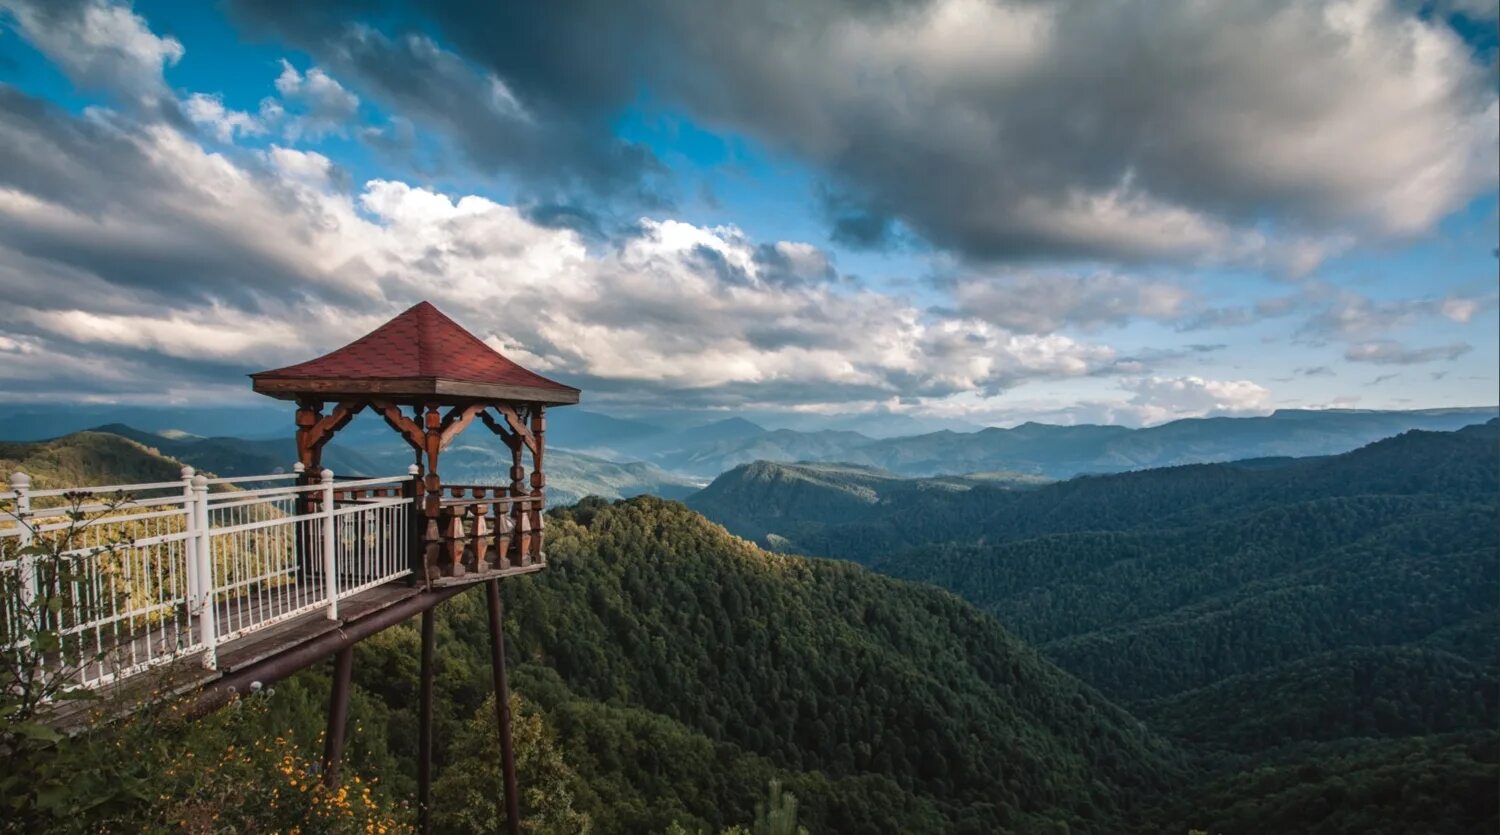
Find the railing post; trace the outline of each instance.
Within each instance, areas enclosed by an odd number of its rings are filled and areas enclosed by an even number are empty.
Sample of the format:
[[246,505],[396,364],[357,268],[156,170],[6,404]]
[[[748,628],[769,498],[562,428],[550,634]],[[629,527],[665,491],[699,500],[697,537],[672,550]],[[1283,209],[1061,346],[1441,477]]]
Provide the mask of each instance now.
[[[31,498],[29,494],[31,479],[27,473],[18,470],[9,478],[9,486],[15,494],[15,517],[19,527],[17,544],[19,550],[24,550],[31,545],[34,535],[31,520]],[[35,602],[38,590],[34,556],[23,554],[17,562],[17,566],[20,573],[18,590],[24,611],[30,611]]]
[[335,552],[336,541],[335,530],[336,518],[334,514],[334,475],[330,468],[321,470],[322,498],[322,524],[323,562],[326,594],[328,599],[327,617],[331,620],[338,620],[337,580]]
[[216,642],[216,615],[211,532],[209,525],[208,488],[206,475],[198,474],[193,477],[191,484],[194,496],[193,511],[196,522],[195,527],[199,609],[198,613],[200,640],[205,647],[203,663],[207,669],[217,669]]
[[194,467],[184,466],[180,469],[183,485],[184,533],[185,592],[184,598],[189,616],[197,615],[200,610],[202,592],[197,555],[197,521],[196,500],[193,483],[195,474]]
[[407,524],[405,540],[403,546],[407,551],[407,558],[413,585],[425,585],[427,581],[424,564],[425,552],[423,546],[425,511],[422,499],[425,491],[421,478],[421,470],[415,463],[408,467],[409,480],[402,485],[402,496],[410,498],[410,504],[406,519]]

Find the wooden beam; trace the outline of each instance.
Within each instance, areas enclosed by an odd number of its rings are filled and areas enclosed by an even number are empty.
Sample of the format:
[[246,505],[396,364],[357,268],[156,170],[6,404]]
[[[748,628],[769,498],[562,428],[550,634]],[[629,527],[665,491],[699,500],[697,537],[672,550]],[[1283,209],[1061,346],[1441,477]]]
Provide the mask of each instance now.
[[353,644],[341,648],[335,655],[335,667],[331,688],[326,730],[322,780],[326,787],[336,786],[345,746],[349,699],[352,673]]
[[347,397],[381,397],[406,400],[428,400],[435,397],[453,402],[459,400],[503,401],[557,405],[569,405],[579,403],[580,393],[577,389],[479,383],[431,378],[390,378],[373,380],[341,378],[286,378],[256,377],[252,375],[254,391],[280,399],[293,400],[308,398],[331,400]]
[[522,439],[523,442],[534,454],[537,448],[537,442],[531,431],[517,413],[514,407],[508,404],[495,404],[493,408],[505,418],[506,422],[514,434]]
[[479,417],[488,428],[495,434],[500,437],[509,446],[514,438],[514,433],[510,431],[508,427],[495,419],[488,411],[479,412]]
[[424,433],[420,425],[414,420],[405,416],[401,411],[400,406],[388,400],[377,399],[370,402],[371,407],[380,413],[387,425],[400,434],[405,441],[419,453],[425,451],[425,440]]
[[419,709],[418,760],[418,828],[422,835],[428,835],[432,832],[431,809],[431,789],[433,744],[432,735],[435,634],[435,620],[433,610],[427,609],[421,614],[421,647]]
[[502,620],[502,608],[498,579],[487,581],[486,588],[491,649],[491,658],[494,681],[497,718],[501,757],[503,787],[506,809],[508,835],[520,835],[519,795],[515,767]]
[[329,415],[318,420],[308,431],[309,447],[319,451],[332,439],[333,435],[346,426],[367,405],[367,401],[341,401]]
[[451,444],[452,440],[467,428],[478,414],[483,413],[488,406],[482,402],[461,407],[455,407],[449,411],[442,421],[440,440],[440,448],[445,449]]

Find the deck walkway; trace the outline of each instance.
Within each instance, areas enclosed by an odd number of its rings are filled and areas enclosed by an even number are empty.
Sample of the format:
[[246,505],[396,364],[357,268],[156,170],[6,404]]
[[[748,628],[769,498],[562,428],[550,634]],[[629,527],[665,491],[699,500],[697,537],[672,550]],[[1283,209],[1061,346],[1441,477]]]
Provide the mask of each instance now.
[[[324,608],[302,613],[217,645],[217,666],[212,669],[205,667],[203,650],[186,653],[143,674],[134,675],[97,690],[98,699],[61,702],[50,716],[50,723],[64,733],[75,734],[96,723],[124,716],[146,703],[210,688],[218,681],[333,632],[343,630],[383,610],[421,594],[423,589],[401,578],[340,599],[337,619],[330,619]],[[545,567],[541,564],[474,573],[458,578],[443,578],[433,584],[436,589],[476,585],[494,579],[534,573]],[[144,654],[146,641],[157,647],[177,629],[190,636],[197,627],[196,616],[189,623],[175,624],[135,638]],[[239,606],[278,608],[278,604],[262,596],[219,604],[217,616],[222,623],[235,616]],[[294,586],[285,586],[282,593],[289,598],[297,594]]]

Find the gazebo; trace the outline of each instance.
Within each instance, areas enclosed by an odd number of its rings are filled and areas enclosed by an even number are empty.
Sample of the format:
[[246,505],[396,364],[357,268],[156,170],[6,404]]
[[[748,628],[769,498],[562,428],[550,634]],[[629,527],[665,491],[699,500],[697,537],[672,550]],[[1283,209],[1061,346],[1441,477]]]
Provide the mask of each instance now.
[[[485,582],[509,833],[519,833],[519,811],[506,679],[499,578],[543,569],[545,408],[578,403],[580,391],[522,368],[424,301],[350,344],[304,363],[250,375],[256,392],[296,403],[296,451],[304,484],[320,478],[322,449],[357,415],[367,409],[377,413],[414,450],[413,479],[405,489],[412,499],[413,523],[404,549],[410,556],[413,582],[424,589],[408,602],[366,620],[384,619],[368,628],[346,625],[353,640],[413,612],[421,614],[422,640],[418,757],[418,810],[421,832],[430,832],[434,626],[433,607],[473,584]],[[438,471],[442,452],[477,419],[502,439],[513,456],[507,485],[444,485]],[[324,759],[330,775],[336,772],[343,748],[352,662],[352,640],[338,642]],[[327,496],[335,507],[380,499],[357,487],[334,488],[320,496],[313,491],[299,493],[298,519],[323,509],[332,518]],[[301,576],[315,577],[324,572],[310,528],[295,543]],[[303,661],[289,654],[283,663],[272,660],[281,674]],[[529,449],[531,460],[529,479],[522,460]]]
[[[578,403],[580,391],[532,372],[503,356],[424,300],[351,344],[306,362],[250,375],[256,392],[296,402],[297,454],[306,479],[317,478],[324,446],[362,410],[375,411],[411,447],[424,492],[419,547],[413,548],[413,575],[430,586],[473,582],[541,566],[544,498],[545,408]],[[438,472],[442,452],[477,418],[502,439],[512,454],[509,485],[444,485]],[[532,464],[528,482],[522,454],[529,449]],[[339,495],[340,501],[359,498]]]

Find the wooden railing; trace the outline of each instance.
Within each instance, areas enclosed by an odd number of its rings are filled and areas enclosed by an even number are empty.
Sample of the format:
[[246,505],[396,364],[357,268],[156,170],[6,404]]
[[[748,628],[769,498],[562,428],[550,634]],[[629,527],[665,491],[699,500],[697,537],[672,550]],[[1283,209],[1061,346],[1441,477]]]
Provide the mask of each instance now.
[[435,563],[446,577],[463,577],[469,574],[511,570],[543,565],[543,513],[545,498],[539,490],[516,495],[513,488],[485,485],[445,485],[437,521],[437,536],[427,544],[437,553]]

